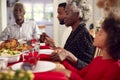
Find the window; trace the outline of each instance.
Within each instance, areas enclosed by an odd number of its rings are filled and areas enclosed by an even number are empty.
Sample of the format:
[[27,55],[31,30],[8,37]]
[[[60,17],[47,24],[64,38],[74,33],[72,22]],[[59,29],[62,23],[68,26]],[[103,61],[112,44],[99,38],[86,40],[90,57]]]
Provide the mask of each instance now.
[[33,9],[33,13],[34,11],[33,16],[35,21],[43,21],[44,19],[44,7],[43,9],[44,5],[45,4],[34,4]]
[[25,3],[24,2],[26,14],[25,15],[25,19],[27,20],[31,19],[34,20],[39,24],[46,24],[47,22],[53,24],[51,23],[53,20],[53,3],[27,3],[29,2]]
[[32,13],[31,15],[32,11],[31,12],[32,9],[31,4],[26,3],[25,6],[24,4],[26,11],[25,9],[26,12],[25,17],[28,21],[28,19],[32,19]]

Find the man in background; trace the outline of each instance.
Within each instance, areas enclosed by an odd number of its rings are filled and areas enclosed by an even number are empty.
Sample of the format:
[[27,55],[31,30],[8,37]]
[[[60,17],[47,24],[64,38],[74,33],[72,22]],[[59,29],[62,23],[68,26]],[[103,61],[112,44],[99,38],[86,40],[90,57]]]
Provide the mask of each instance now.
[[[57,9],[58,13],[57,19],[58,18],[60,24],[62,25],[66,24],[64,23],[64,19],[66,14],[65,10],[66,4],[64,1],[64,3],[60,3],[58,6],[58,11]],[[60,47],[64,47],[65,44],[67,39],[70,34],[72,30],[72,28],[68,26],[66,26],[66,29],[65,29],[63,34],[61,40],[62,41]]]
[[[65,23],[64,24],[64,19],[66,14],[65,11],[66,4],[64,1],[62,4],[61,2],[58,6],[58,10],[57,8],[58,16],[57,17],[59,21],[60,26],[61,25],[64,25]],[[50,47],[55,47],[55,45],[53,39],[50,38],[47,34],[43,33],[41,36],[41,37],[40,41],[43,42],[47,43],[45,44],[52,46]],[[64,45],[72,29],[70,28],[72,27],[67,27],[64,31],[64,32],[61,39],[62,43],[61,43],[60,47],[64,47]]]
[[25,13],[24,5],[22,3],[16,2],[18,3],[15,3],[13,10],[13,14],[15,21],[15,23],[12,23],[6,27],[4,31],[0,34],[0,40],[7,40],[9,38],[22,39],[26,40],[30,40],[34,38],[35,39],[39,39],[40,32],[38,27],[34,21],[25,21],[24,17]]

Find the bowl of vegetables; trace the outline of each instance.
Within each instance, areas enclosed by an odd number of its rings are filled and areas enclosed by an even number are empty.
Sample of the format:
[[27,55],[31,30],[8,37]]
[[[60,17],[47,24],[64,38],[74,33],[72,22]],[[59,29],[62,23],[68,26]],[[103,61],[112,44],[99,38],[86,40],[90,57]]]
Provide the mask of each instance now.
[[7,58],[6,57],[8,58],[8,63],[11,63],[19,61],[20,59],[21,52],[13,50],[7,49],[3,49],[1,50],[0,51],[0,57],[5,58],[3,57]]
[[0,80],[33,80],[34,78],[34,74],[31,72],[33,71],[20,69],[15,71],[14,71],[10,69],[5,69],[7,70],[1,70],[0,73]]

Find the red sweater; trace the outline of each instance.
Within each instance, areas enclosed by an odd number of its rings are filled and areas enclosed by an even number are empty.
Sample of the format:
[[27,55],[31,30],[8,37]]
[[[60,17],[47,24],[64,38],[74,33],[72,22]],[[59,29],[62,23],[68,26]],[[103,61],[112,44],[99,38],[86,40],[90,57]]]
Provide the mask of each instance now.
[[112,59],[109,59],[103,60],[102,57],[98,57],[94,59],[88,66],[84,68],[80,71],[74,72],[72,72],[70,79],[71,80],[120,80],[120,62],[116,61]]

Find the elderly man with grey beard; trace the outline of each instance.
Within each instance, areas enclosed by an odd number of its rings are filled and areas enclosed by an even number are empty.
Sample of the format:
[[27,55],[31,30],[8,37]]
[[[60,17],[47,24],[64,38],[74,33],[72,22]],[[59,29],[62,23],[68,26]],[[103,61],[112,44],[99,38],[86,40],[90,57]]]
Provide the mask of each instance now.
[[38,27],[34,21],[28,21],[30,20],[26,21],[24,17],[25,13],[24,5],[22,3],[16,2],[18,3],[15,3],[13,10],[13,15],[15,19],[15,23],[12,23],[8,25],[5,29],[0,35],[0,40],[7,40],[9,38],[21,39],[28,40],[35,39],[39,39],[40,34],[41,34]]

